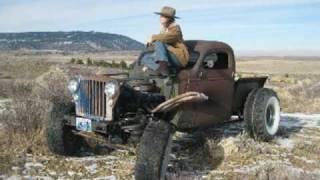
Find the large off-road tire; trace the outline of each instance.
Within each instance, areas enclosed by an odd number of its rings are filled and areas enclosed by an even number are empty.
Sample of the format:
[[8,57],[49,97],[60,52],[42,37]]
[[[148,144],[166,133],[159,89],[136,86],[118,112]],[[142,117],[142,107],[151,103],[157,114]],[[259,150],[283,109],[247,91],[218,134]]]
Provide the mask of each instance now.
[[157,180],[165,178],[166,171],[168,164],[170,151],[171,151],[172,136],[174,133],[174,128],[167,122],[161,120],[157,121],[151,121],[147,126],[144,132],[140,142],[137,154],[137,158],[135,170],[135,180]]
[[75,155],[81,147],[81,146],[83,142],[83,138],[72,133],[73,128],[65,125],[64,116],[64,115],[69,113],[73,111],[74,106],[68,104],[56,103],[52,103],[50,108],[48,112],[48,117],[45,126],[47,143],[49,150],[55,153],[62,155]]
[[247,129],[248,134],[255,139],[261,141],[268,141],[274,138],[279,128],[280,118],[280,104],[279,99],[277,95],[273,90],[265,88],[261,88],[252,91],[248,96],[247,100],[245,104],[244,113],[244,118],[246,123]]
[[253,89],[248,95],[245,102],[243,114],[243,120],[245,121],[245,125],[246,131],[252,138],[253,136],[253,126],[252,122],[253,110],[254,107],[253,107],[256,96],[258,89]]

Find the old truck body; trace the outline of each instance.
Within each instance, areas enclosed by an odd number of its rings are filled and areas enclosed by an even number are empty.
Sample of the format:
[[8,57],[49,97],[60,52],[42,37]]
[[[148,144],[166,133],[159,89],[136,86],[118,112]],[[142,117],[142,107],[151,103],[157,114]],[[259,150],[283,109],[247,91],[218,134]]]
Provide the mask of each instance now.
[[[168,76],[162,76],[149,69],[147,65],[141,61],[142,57],[148,53],[153,53],[152,49],[144,50],[134,64],[134,68],[128,73],[91,75],[87,76],[78,76],[70,80],[68,87],[73,97],[75,108],[61,116],[54,111],[51,112],[52,122],[47,129],[50,149],[59,153],[76,152],[79,147],[79,139],[83,132],[97,133],[103,136],[108,143],[114,143],[113,139],[119,139],[115,142],[127,143],[132,142],[139,143],[139,152],[137,152],[137,162],[135,172],[136,179],[162,179],[165,173],[172,135],[176,131],[187,132],[208,127],[229,121],[232,116],[238,116],[240,120],[245,120],[246,130],[250,136],[257,140],[267,141],[273,138],[278,130],[280,118],[280,103],[275,91],[263,87],[268,77],[264,76],[241,78],[236,77],[236,65],[234,53],[231,47],[223,42],[211,41],[195,41],[186,41],[190,57],[187,66],[175,74]],[[69,109],[58,104],[52,109]]]
[[[209,96],[209,100],[204,102],[183,107],[184,112],[181,117],[183,119],[190,122],[182,124],[190,125],[191,128],[204,127],[223,122],[228,121],[232,115],[242,116],[243,114],[244,103],[249,92],[253,89],[263,87],[267,77],[264,76],[260,77],[256,77],[244,78],[236,80],[235,78],[236,68],[234,53],[230,46],[222,42],[202,41],[188,41],[186,43],[192,58],[189,62],[188,67],[179,73],[179,93],[183,93],[189,91],[201,92]],[[211,68],[205,66],[206,62],[213,59],[215,62],[214,66]]]
[[[249,92],[253,89],[263,87],[267,77],[263,76],[259,77],[242,78],[235,80],[235,73],[236,66],[234,53],[231,47],[223,42],[207,41],[185,41],[190,53],[190,59],[187,67],[181,70],[177,76],[178,92],[180,94],[191,91],[200,92],[208,96],[209,100],[201,103],[191,104],[185,104],[180,108],[177,123],[178,129],[182,131],[202,127],[208,127],[212,125],[228,121],[232,115],[243,116],[244,103]],[[106,133],[108,123],[112,123],[114,121],[118,121],[114,118],[119,118],[113,108],[108,102],[104,89],[106,82],[113,78],[108,75],[93,75],[91,76],[79,76],[79,89],[78,94],[79,98],[75,101],[77,117],[86,118],[92,120],[92,130]],[[75,126],[76,124],[76,118],[69,116],[69,124]],[[125,83],[135,79],[125,78],[117,80],[121,83]],[[210,61],[214,61],[214,67],[207,67],[206,64]]]

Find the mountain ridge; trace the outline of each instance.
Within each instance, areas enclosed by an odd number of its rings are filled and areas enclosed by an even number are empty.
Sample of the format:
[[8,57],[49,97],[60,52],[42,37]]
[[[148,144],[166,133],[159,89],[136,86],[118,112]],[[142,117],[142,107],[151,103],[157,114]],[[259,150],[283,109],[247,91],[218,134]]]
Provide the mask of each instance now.
[[135,50],[142,50],[144,46],[143,44],[129,37],[123,35],[117,34],[108,33],[91,31],[55,31],[49,32],[14,32],[0,33],[0,51],[21,50],[33,50],[52,51],[75,52],[95,52],[112,51]]

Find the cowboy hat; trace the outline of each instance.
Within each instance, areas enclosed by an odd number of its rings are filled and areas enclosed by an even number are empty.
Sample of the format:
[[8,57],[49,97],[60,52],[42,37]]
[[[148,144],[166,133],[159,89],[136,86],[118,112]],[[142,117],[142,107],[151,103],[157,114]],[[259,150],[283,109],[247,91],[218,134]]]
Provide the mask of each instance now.
[[179,17],[175,16],[176,12],[176,10],[174,8],[166,6],[164,6],[163,8],[162,6],[161,12],[154,12],[155,14],[162,15],[166,17],[172,18],[176,18],[179,19]]

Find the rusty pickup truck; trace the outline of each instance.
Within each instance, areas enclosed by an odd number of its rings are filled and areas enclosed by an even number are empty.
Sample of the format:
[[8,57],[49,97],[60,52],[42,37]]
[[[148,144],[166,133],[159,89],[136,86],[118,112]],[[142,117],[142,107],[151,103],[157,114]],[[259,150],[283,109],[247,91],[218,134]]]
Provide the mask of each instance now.
[[[165,76],[160,76],[153,72],[141,62],[141,58],[148,53],[152,53],[152,49],[148,49],[142,52],[140,56],[134,63],[134,68],[127,73],[78,76],[70,80],[68,87],[73,98],[73,102],[71,106],[59,104],[54,104],[51,111],[51,121],[48,125],[47,130],[49,148],[56,153],[72,155],[78,151],[83,134],[98,134],[104,137],[108,143],[139,143],[135,171],[135,179],[164,179],[168,163],[172,137],[176,131],[188,132],[192,130],[206,128],[229,121],[233,115],[245,122],[247,133],[253,138],[260,141],[269,141],[275,136],[278,130],[280,118],[280,105],[278,96],[273,90],[263,87],[268,78],[268,76],[240,78],[236,77],[236,63],[233,49],[225,43],[214,41],[186,41],[190,57],[187,66],[176,73]],[[63,109],[63,114],[58,114],[59,110]]]

